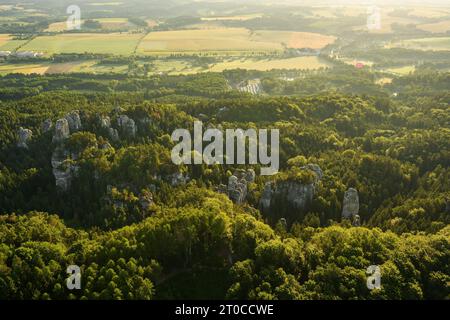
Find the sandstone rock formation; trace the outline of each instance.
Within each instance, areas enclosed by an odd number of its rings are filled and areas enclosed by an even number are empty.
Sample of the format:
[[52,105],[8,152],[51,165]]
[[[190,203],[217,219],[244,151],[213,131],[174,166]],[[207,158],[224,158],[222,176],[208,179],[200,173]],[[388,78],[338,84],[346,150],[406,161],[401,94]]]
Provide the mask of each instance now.
[[144,211],[148,211],[154,204],[153,195],[150,191],[146,190],[143,190],[139,196],[139,203],[141,207]]
[[108,134],[111,140],[115,142],[119,141],[120,139],[119,134],[117,129],[113,128],[109,128],[108,130]]
[[28,149],[28,142],[32,137],[33,133],[31,130],[20,127],[18,131],[18,137],[17,146],[20,148]]
[[57,121],[55,125],[55,130],[52,141],[55,143],[59,143],[68,138],[70,134],[69,124],[67,120],[68,119],[63,118],[58,120]]
[[51,119],[46,119],[42,124],[41,128],[43,133],[49,132],[52,128],[53,127],[53,123]]
[[173,187],[185,184],[189,181],[189,177],[182,174],[182,173],[179,172],[168,176],[168,179]]
[[106,116],[103,115],[99,116],[98,120],[101,128],[106,129],[110,128],[111,126],[111,120],[109,116]]
[[72,163],[70,158],[68,152],[61,147],[59,145],[54,151],[52,155],[51,162],[53,174],[55,178],[55,182],[57,187],[60,191],[66,192],[70,189],[71,183],[73,176],[77,171],[78,167]]
[[357,190],[353,188],[349,188],[345,193],[343,201],[343,206],[342,217],[345,219],[353,219],[353,217],[359,213],[359,198]]
[[82,126],[79,110],[75,110],[73,111],[72,111],[65,116],[65,118],[68,122],[70,132],[75,132],[81,130]]
[[242,204],[245,200],[246,199],[248,190],[247,185],[248,182],[244,179],[242,178],[240,179],[234,175],[230,177],[229,178],[227,190],[229,198],[235,203],[238,204]]
[[226,185],[220,185],[216,190],[221,193],[227,194],[230,199],[236,204],[240,204],[244,203],[247,197],[248,193],[248,184],[255,182],[255,171],[252,169],[246,170],[240,169],[235,171],[233,175],[229,177],[228,184]]
[[322,179],[323,173],[319,166],[315,164],[309,164],[301,169],[310,170],[315,173],[315,179],[313,183],[309,184],[304,184],[294,181],[283,181],[275,183],[271,182],[266,183],[260,201],[260,208],[263,213],[269,213],[274,205],[279,204],[286,204],[291,208],[295,210],[306,210],[308,206],[312,201],[315,193],[316,184]]
[[137,132],[137,128],[134,120],[125,115],[120,115],[117,120],[119,128],[120,128],[125,135],[131,137],[135,137],[135,136]]
[[361,225],[361,221],[359,220],[361,220],[359,215],[354,215],[353,218],[352,225],[355,227],[360,227]]

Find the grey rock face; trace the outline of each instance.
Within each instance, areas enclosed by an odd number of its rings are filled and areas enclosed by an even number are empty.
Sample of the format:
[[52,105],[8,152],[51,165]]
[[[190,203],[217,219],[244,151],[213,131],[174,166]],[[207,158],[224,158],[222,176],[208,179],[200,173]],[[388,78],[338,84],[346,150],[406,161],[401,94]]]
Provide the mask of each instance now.
[[174,174],[173,174],[168,177],[170,182],[173,187],[186,184],[189,180],[189,177],[184,175],[181,173],[176,173]]
[[357,190],[353,188],[349,188],[345,193],[343,202],[343,206],[342,217],[346,219],[353,219],[353,217],[359,213],[359,198]]
[[245,200],[246,199],[248,190],[247,185],[247,181],[244,179],[240,179],[234,175],[229,178],[227,190],[229,198],[235,203],[238,204],[242,204]]
[[314,197],[316,184],[322,179],[323,173],[318,165],[309,164],[302,169],[307,169],[316,173],[316,177],[314,183],[308,184],[304,184],[294,181],[283,181],[275,184],[275,183],[270,182],[266,184],[259,203],[261,211],[264,213],[269,213],[272,206],[274,206],[275,202],[280,203],[287,203],[293,210],[305,210],[312,201]]
[[62,118],[64,119],[58,119],[55,125],[55,131],[53,137],[53,142],[57,143],[61,142],[69,137],[70,133],[69,124],[67,120],[68,119]]
[[52,155],[51,162],[53,170],[53,174],[55,178],[56,187],[61,191],[66,192],[70,189],[71,182],[73,177],[73,174],[77,172],[77,167],[70,163],[70,159],[68,157],[68,153],[60,147],[55,149]]
[[307,164],[307,165],[301,168],[302,169],[307,169],[313,171],[316,175],[315,184],[323,178],[323,172],[320,167],[316,164]]
[[53,123],[52,123],[51,119],[46,119],[42,124],[41,128],[43,133],[49,132],[52,128],[53,127]]
[[120,140],[119,135],[118,130],[113,128],[109,128],[108,131],[109,136],[111,140],[115,142]]
[[74,110],[66,115],[65,118],[68,122],[70,132],[75,132],[81,130],[82,126],[80,115],[78,110]]
[[219,187],[219,191],[222,191],[227,194],[230,199],[236,204],[240,204],[244,203],[247,197],[248,193],[248,184],[255,182],[255,172],[253,169],[245,170],[240,169],[235,171],[233,176],[229,177],[228,185]]
[[308,204],[312,202],[314,196],[315,190],[314,184],[302,184],[297,182],[293,182],[285,181],[287,182],[282,182],[275,185],[271,183],[266,184],[264,191],[260,200],[260,207],[262,211],[266,213],[270,211],[275,199],[280,202],[289,204],[289,206],[296,210],[304,210],[307,208]]
[[153,195],[150,191],[144,190],[139,196],[139,202],[142,209],[146,211],[150,209],[150,207],[154,205]]
[[248,169],[245,176],[245,180],[249,183],[254,183],[255,181],[256,175],[254,170],[253,169],[249,169],[249,171]]
[[118,125],[124,133],[128,136],[133,137],[136,135],[137,129],[136,125],[134,120],[125,115],[121,115],[118,119]]
[[101,128],[106,129],[110,128],[111,126],[111,120],[109,116],[104,116],[102,115],[101,117],[100,115],[98,120],[101,127]]
[[274,192],[272,188],[272,183],[268,182],[265,186],[260,200],[260,207],[263,212],[267,212],[270,210],[272,198]]
[[360,227],[361,225],[360,216],[358,215],[354,215],[353,219],[352,224],[354,227]]
[[28,149],[28,144],[27,146],[28,141],[32,138],[33,133],[31,130],[20,127],[18,131],[18,137],[17,146],[20,148]]

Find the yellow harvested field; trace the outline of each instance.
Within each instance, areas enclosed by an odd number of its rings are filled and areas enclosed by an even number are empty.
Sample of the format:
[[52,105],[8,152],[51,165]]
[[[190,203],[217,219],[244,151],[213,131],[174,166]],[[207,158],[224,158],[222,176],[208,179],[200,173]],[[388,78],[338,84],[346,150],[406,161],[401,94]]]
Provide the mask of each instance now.
[[423,30],[426,31],[434,33],[444,33],[448,31],[450,31],[450,20],[445,20],[447,21],[442,21],[434,23],[428,24],[423,24],[418,26],[418,28]]
[[410,16],[420,17],[429,18],[439,18],[444,17],[450,15],[450,9],[441,8],[421,7],[417,7],[408,12],[409,17]]
[[321,49],[328,45],[333,43],[337,39],[333,36],[329,36],[316,33],[302,32],[280,31],[269,31],[264,30],[260,31],[256,31],[252,37],[252,40],[256,40],[276,42],[282,43],[282,45],[288,48],[300,49],[303,48],[317,49]]
[[[102,29],[105,29],[110,30],[123,28],[128,26],[129,24],[128,19],[126,18],[101,18],[97,19],[91,19],[97,21],[101,24]],[[49,27],[44,31],[49,32],[62,32],[67,30],[67,23],[68,22],[65,21],[61,22],[56,22],[49,25]],[[80,21],[83,25],[84,21],[84,20]]]
[[146,54],[150,54],[166,52],[222,52],[281,51],[284,47],[293,48],[308,48],[319,49],[335,41],[335,37],[311,33],[283,31],[257,31],[253,32],[244,28],[214,28],[212,29],[201,29],[155,32],[149,33],[141,42],[138,48],[138,53]]
[[219,28],[215,29],[193,30],[166,31],[150,33],[142,40],[138,48],[138,52],[146,54],[165,52],[190,52],[213,51],[270,51],[268,50],[277,51],[282,49],[281,44],[267,41],[251,41],[250,31],[244,28]]
[[61,32],[66,30],[67,28],[67,22],[65,21],[63,22],[56,22],[49,25],[48,28],[43,31],[50,32]]
[[11,40],[11,36],[8,34],[0,34],[0,47],[4,45]]
[[13,73],[30,74],[45,74],[47,70],[49,67],[48,65],[40,64],[4,64],[6,65],[0,64],[0,74],[4,75],[5,74]]
[[159,23],[156,21],[152,19],[147,19],[149,20],[146,20],[148,28],[149,27],[156,27]]

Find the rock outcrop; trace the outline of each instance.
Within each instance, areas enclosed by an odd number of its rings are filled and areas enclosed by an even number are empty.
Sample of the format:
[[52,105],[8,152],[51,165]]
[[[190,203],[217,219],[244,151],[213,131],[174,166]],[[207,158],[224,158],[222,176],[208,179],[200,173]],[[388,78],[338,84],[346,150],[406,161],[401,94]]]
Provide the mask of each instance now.
[[59,145],[54,151],[52,155],[51,162],[53,174],[55,178],[55,182],[56,186],[60,191],[67,192],[70,188],[72,179],[74,174],[76,174],[78,167],[72,163],[70,158],[68,152],[61,147]]
[[55,143],[59,143],[63,141],[69,137],[70,133],[69,124],[67,120],[68,119],[63,118],[58,120],[57,121],[55,125],[55,129],[52,142],[53,141]]
[[145,211],[147,211],[155,204],[153,198],[153,194],[149,191],[147,190],[143,190],[139,196],[139,203],[141,208]]
[[123,133],[127,136],[131,137],[135,137],[135,136],[137,132],[137,128],[134,120],[125,115],[120,115],[117,120],[119,128],[120,128]]
[[220,185],[216,190],[221,193],[227,194],[231,201],[237,204],[243,204],[246,200],[248,193],[248,184],[255,182],[255,172],[252,168],[248,170],[236,170],[233,175],[229,177],[227,185]]
[[354,216],[358,215],[359,211],[359,200],[358,191],[353,188],[349,188],[345,193],[343,201],[343,205],[342,218],[346,219],[350,219],[353,220]]
[[82,126],[79,110],[75,110],[73,111],[72,111],[65,116],[65,118],[68,122],[70,132],[75,132],[81,130]]
[[33,133],[30,129],[25,129],[21,127],[20,127],[18,131],[18,137],[17,146],[20,148],[28,149],[28,144],[27,144],[32,137]]
[[266,214],[270,212],[272,207],[283,205],[288,205],[291,209],[305,211],[314,198],[316,184],[322,179],[323,173],[319,166],[315,164],[309,164],[301,169],[310,170],[315,173],[315,178],[313,183],[307,184],[303,184],[299,182],[287,180],[288,181],[274,182],[270,182],[266,183],[264,190],[263,190],[259,205],[262,212]]
[[285,181],[287,182],[282,182],[275,185],[271,183],[266,184],[260,202],[260,207],[263,212],[269,212],[272,205],[275,202],[288,204],[292,209],[297,210],[305,210],[312,201],[314,196],[315,190],[314,184],[303,184],[296,182]]
[[53,123],[51,119],[46,119],[42,124],[41,128],[43,133],[49,132],[53,127]]
[[171,185],[175,187],[176,186],[182,185],[186,184],[189,180],[189,177],[179,172],[168,176],[167,178]]
[[247,196],[248,189],[247,184],[248,182],[243,178],[240,179],[236,176],[234,175],[230,177],[229,178],[227,189],[228,195],[231,201],[232,199],[232,201],[237,204],[243,204]]
[[361,225],[361,220],[359,215],[354,215],[353,218],[352,225],[355,227],[360,227]]
[[108,134],[111,140],[115,142],[119,141],[120,139],[119,134],[117,129],[113,128],[109,128],[108,130]]
[[110,128],[111,126],[111,120],[109,116],[106,116],[103,115],[99,116],[98,120],[101,128],[106,129]]
[[105,130],[106,130],[110,139],[115,142],[119,141],[119,134],[118,130],[112,127],[111,126],[111,119],[109,116],[101,115],[98,118],[98,122],[101,128]]

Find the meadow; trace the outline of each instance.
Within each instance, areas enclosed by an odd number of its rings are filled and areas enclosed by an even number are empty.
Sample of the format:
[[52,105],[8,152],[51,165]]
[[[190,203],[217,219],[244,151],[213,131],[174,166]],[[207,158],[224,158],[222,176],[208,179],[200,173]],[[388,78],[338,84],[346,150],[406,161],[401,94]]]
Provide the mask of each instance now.
[[442,50],[450,50],[450,37],[432,37],[428,38],[411,39],[399,41],[394,42],[386,47],[400,47],[409,49],[424,50],[433,50],[437,51]]
[[13,40],[11,35],[5,34],[0,34],[0,51],[13,51],[25,42],[24,40]]
[[225,70],[234,69],[240,69],[264,71],[268,71],[274,69],[287,69],[308,70],[312,70],[330,67],[327,63],[323,61],[319,58],[314,56],[308,56],[306,57],[298,57],[285,59],[281,59],[273,58],[260,60],[252,58],[235,60],[228,60],[217,64],[211,67],[209,71],[220,72]]
[[434,33],[444,33],[448,31],[450,31],[450,20],[443,20],[445,21],[441,21],[433,23],[419,25],[418,28],[422,30]]
[[40,36],[34,39],[21,48],[21,50],[27,50],[45,53],[47,55],[58,53],[83,53],[87,52],[97,54],[102,54],[113,53],[119,55],[128,55],[133,54],[134,50],[143,34],[116,33],[102,34],[89,33],[77,34],[60,34],[53,36]]

